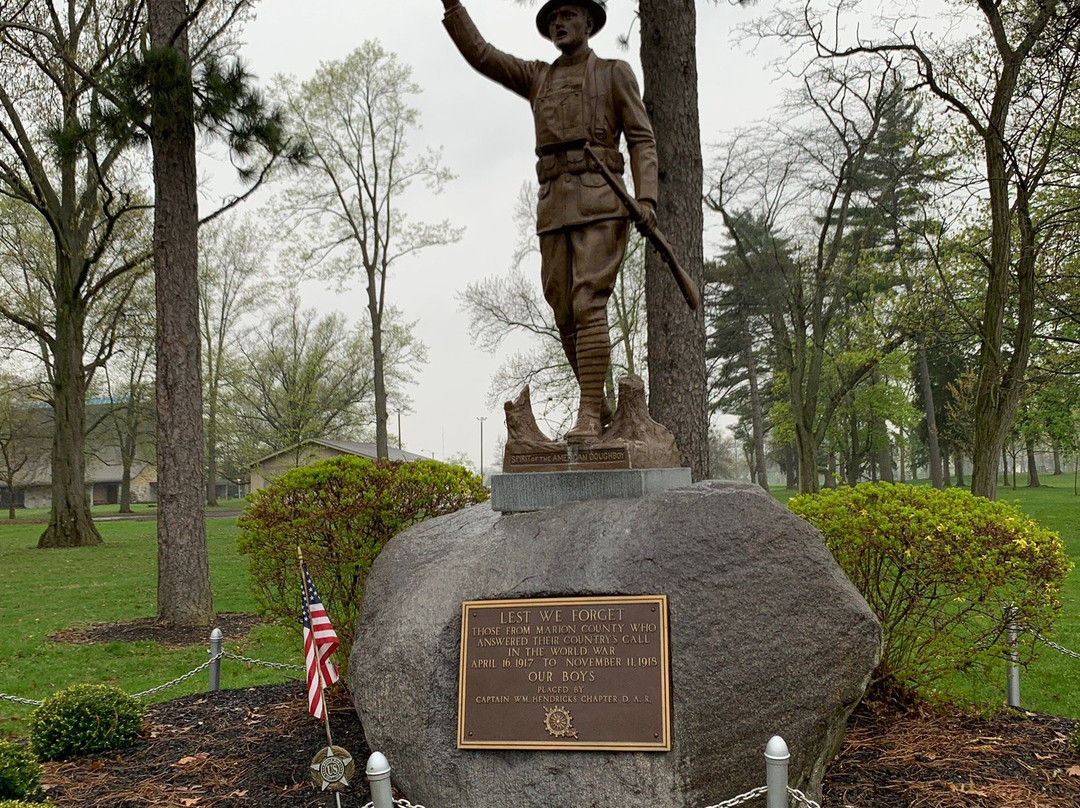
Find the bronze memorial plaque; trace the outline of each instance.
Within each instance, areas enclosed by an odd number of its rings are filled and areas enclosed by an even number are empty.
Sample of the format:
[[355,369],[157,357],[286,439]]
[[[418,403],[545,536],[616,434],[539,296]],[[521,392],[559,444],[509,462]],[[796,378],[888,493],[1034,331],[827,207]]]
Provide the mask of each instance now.
[[667,751],[671,749],[670,663],[666,595],[474,601],[463,602],[459,684],[458,747],[477,749]]

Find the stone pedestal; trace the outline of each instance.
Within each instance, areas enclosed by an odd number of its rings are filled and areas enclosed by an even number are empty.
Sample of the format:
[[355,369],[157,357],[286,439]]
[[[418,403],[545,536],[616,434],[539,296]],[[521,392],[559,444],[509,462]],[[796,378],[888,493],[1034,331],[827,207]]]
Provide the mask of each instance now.
[[[371,747],[389,757],[397,784],[410,800],[439,808],[532,808],[648,805],[657,808],[694,808],[719,802],[765,784],[762,751],[772,734],[784,736],[792,751],[791,784],[818,799],[825,766],[839,748],[847,716],[861,697],[879,654],[880,630],[873,614],[833,560],[819,533],[755,486],[709,482],[626,500],[589,501],[531,513],[503,515],[484,505],[418,525],[391,540],[372,567],[350,664],[350,687]],[[666,594],[669,603],[672,716],[671,752],[458,750],[457,745],[459,649],[463,600]]]

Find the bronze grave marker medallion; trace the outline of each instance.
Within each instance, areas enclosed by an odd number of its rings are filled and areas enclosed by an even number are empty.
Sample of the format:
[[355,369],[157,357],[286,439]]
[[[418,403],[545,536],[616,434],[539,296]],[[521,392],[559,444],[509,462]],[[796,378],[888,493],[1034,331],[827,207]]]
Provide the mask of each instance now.
[[458,748],[470,749],[669,751],[671,747],[670,662],[666,595],[604,597],[469,601],[463,602],[459,677]]

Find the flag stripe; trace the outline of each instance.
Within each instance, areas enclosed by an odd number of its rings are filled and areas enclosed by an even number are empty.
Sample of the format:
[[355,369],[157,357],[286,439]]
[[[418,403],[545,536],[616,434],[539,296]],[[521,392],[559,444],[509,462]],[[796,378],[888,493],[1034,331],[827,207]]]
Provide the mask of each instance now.
[[322,720],[325,715],[325,706],[323,694],[324,687],[338,681],[340,676],[330,657],[339,645],[339,640],[306,567],[302,565],[303,586],[306,590],[302,614],[305,663],[307,675],[307,688],[309,711],[316,718]]

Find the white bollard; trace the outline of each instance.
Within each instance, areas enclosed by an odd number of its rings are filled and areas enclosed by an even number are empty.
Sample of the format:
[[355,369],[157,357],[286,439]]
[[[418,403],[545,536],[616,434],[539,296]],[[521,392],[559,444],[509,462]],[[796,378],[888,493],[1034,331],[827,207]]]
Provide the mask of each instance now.
[[366,775],[370,785],[373,808],[394,808],[390,775],[391,768],[386,757],[381,752],[374,752],[369,756],[366,766]]
[[214,628],[210,637],[210,646],[209,653],[211,661],[209,668],[209,690],[212,692],[220,690],[221,658],[223,639],[223,632],[218,628]]
[[1017,614],[1015,606],[1011,605],[1007,608],[1007,637],[1008,645],[1006,673],[1007,677],[1007,705],[1012,708],[1020,709],[1020,670],[1019,666]]
[[788,808],[789,804],[788,795],[788,772],[790,757],[788,746],[781,736],[773,736],[768,743],[765,752],[767,797],[766,808]]

